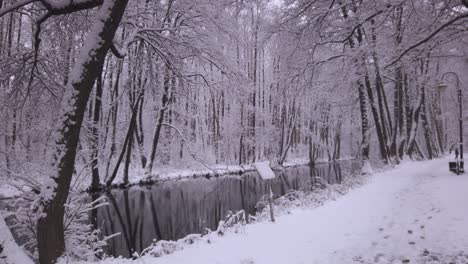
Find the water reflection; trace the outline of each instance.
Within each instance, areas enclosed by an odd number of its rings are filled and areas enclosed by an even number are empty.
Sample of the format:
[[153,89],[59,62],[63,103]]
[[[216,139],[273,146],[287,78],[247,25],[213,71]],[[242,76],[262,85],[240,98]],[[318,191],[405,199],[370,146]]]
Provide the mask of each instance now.
[[[214,230],[229,210],[234,211],[243,209],[250,214],[255,214],[255,206],[259,200],[268,191],[268,185],[260,178],[256,172],[250,172],[239,176],[230,176],[208,179],[189,179],[164,183],[145,187],[135,186],[125,190],[113,190],[107,194],[110,205],[98,208],[93,214],[93,224],[101,230],[105,237],[119,232],[120,235],[109,240],[106,254],[128,257],[135,251],[139,252],[151,244],[152,240],[175,240],[193,233],[203,233],[207,228]],[[299,189],[317,177],[319,177],[332,184],[341,183],[343,175],[350,175],[360,169],[357,162],[346,161],[338,163],[323,164],[312,168],[304,166],[289,168],[282,171],[275,171],[276,177],[271,183],[274,195],[283,195],[290,189]]]

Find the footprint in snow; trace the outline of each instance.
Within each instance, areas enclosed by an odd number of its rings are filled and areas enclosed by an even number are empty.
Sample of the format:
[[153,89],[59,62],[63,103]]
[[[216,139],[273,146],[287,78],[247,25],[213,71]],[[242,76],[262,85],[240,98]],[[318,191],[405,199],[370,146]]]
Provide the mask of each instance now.
[[379,253],[375,255],[374,258],[374,262],[377,263],[382,262],[380,261],[385,260],[385,254],[381,253]]
[[247,259],[245,259],[241,260],[240,264],[254,264],[255,263],[253,259],[249,258]]

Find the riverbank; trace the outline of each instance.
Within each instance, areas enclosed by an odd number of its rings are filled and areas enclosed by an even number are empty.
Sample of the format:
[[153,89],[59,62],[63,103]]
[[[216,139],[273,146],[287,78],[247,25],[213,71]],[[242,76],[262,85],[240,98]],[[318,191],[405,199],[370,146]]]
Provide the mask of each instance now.
[[[158,258],[149,254],[135,260],[123,259],[108,259],[99,263],[160,263],[164,264],[179,263],[208,263],[226,264],[253,263],[257,264],[294,263],[465,263],[468,258],[468,230],[466,226],[468,219],[468,210],[463,201],[468,200],[468,175],[457,176],[447,171],[447,158],[429,161],[417,162],[405,162],[394,169],[372,175],[366,184],[352,190],[344,196],[339,195],[323,202],[323,206],[313,208],[295,207],[278,217],[276,223],[264,221],[244,226],[236,232],[226,232],[223,236],[215,235],[186,246],[183,249]],[[73,262],[82,264],[87,262]]]
[[[331,167],[330,172],[333,179],[327,178],[327,174],[316,174],[318,171],[302,174],[300,181],[308,181],[309,184],[296,183],[303,187],[288,190],[285,194],[274,201],[274,213],[276,217],[288,215],[295,209],[300,208],[314,208],[323,205],[326,201],[336,199],[344,195],[350,190],[364,183],[367,176],[360,173],[361,170],[351,170],[349,166],[343,176],[333,175],[335,168],[340,172],[339,166],[330,164]],[[260,201],[261,212],[253,216],[249,215],[248,211],[241,210],[235,211],[211,231],[207,229],[201,234],[190,234],[182,238],[175,241],[171,241],[159,240],[144,250],[142,259],[151,258],[155,258],[178,251],[183,250],[193,244],[204,243],[215,243],[230,234],[243,233],[246,228],[268,222],[270,218],[268,202],[262,198]],[[151,222],[151,213],[144,218],[143,214],[138,213],[130,218],[132,222],[143,218]],[[233,189],[225,190],[227,192],[236,193],[240,192],[237,188],[240,182],[234,181]],[[157,221],[161,225],[161,219],[167,219],[162,211],[155,210],[159,213]],[[136,197],[149,197],[150,195],[139,192],[133,195]],[[284,175],[278,174],[276,182],[285,180]],[[152,233],[152,227],[142,227],[146,233]],[[114,258],[110,258],[105,261],[126,261],[128,260]],[[193,210],[199,207],[198,202],[192,203],[188,203],[193,206]],[[132,211],[141,212],[140,207],[135,204],[136,208],[132,208]],[[187,214],[171,210],[174,214],[188,216]],[[217,197],[222,200],[221,195],[215,193],[213,198]],[[119,221],[112,223],[112,226],[119,226]],[[131,226],[128,228],[137,230],[139,226]],[[178,219],[174,219],[173,224],[181,223]],[[126,246],[120,240],[118,247]],[[307,170],[298,167],[299,171],[306,172]],[[280,192],[277,185],[275,189],[275,193]],[[116,214],[126,218],[122,212]],[[126,235],[128,230],[122,233],[121,235]],[[112,249],[116,246],[112,241]],[[172,204],[166,204],[170,209]],[[259,200],[255,199],[254,206]],[[129,204],[134,204],[132,201],[128,201]],[[121,208],[126,213],[127,209]],[[188,194],[184,192],[184,198]],[[259,199],[262,195],[262,192],[260,192]],[[119,252],[127,253],[125,250]],[[233,199],[240,203],[238,199]],[[107,223],[109,219],[103,221]],[[104,213],[105,216],[110,213]],[[137,237],[136,240],[142,239]],[[204,194],[201,195],[206,198]]]
[[[254,164],[232,165],[224,165],[221,164],[217,165],[212,165],[201,168],[184,169],[164,168],[156,169],[149,177],[145,175],[145,171],[142,169],[133,169],[131,173],[132,176],[128,183],[124,183],[122,174],[119,174],[114,181],[111,188],[124,188],[136,185],[150,185],[159,182],[174,180],[179,180],[189,178],[206,178],[219,177],[231,175],[241,175],[245,173],[254,171],[256,170]],[[286,168],[309,165],[310,161],[307,159],[296,159],[287,161],[281,166],[277,164],[271,165],[273,170],[278,171]],[[319,165],[343,161],[357,160],[351,156],[333,161],[321,160],[316,161],[315,165]]]
[[[120,188],[126,188],[137,185],[149,185],[164,182],[191,178],[193,179],[219,177],[231,175],[241,175],[245,173],[255,171],[254,164],[238,165],[225,165],[219,164],[217,165],[211,165],[207,167],[186,169],[166,168],[156,168],[153,172],[151,176],[145,176],[145,171],[140,168],[133,168],[129,173],[131,176],[128,183],[124,183],[122,173],[119,173],[109,189]],[[0,200],[12,198],[20,195],[24,192],[28,192],[33,189],[18,181],[0,182]],[[91,181],[88,176],[82,174],[75,176],[73,185],[76,190],[84,192],[88,190]],[[293,159],[285,162],[282,166],[274,165],[272,169],[276,171],[292,167],[305,166],[310,164],[309,159]],[[333,161],[319,160],[314,164],[318,165],[343,161],[356,160],[354,157],[346,157]],[[99,191],[105,189],[103,185]]]

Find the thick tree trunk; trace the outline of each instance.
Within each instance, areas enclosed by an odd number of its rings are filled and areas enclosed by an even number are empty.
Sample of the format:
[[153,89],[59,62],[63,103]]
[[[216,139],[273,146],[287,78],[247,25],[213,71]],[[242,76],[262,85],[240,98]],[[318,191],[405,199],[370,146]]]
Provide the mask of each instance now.
[[389,136],[391,133],[391,120],[390,115],[388,111],[388,106],[386,109],[385,106],[387,105],[386,98],[383,81],[381,76],[379,63],[379,59],[377,53],[375,49],[377,40],[377,37],[375,33],[375,26],[374,28],[375,22],[373,18],[371,21],[372,26],[371,30],[372,34],[372,43],[373,47],[372,54],[375,71],[375,85],[377,93],[377,98],[379,113],[381,121],[382,138],[384,143],[383,148],[385,149],[387,162],[390,157],[389,142]]
[[368,160],[369,158],[370,147],[369,142],[370,135],[369,134],[369,123],[368,119],[367,102],[364,89],[365,89],[364,86],[360,80],[357,81],[358,89],[359,101],[361,120],[361,130],[362,136],[361,147],[361,151],[362,159],[364,160]]
[[426,103],[425,84],[423,84],[421,88],[421,94],[422,98],[421,107],[421,115],[422,123],[424,131],[424,136],[426,144],[426,148],[428,153],[428,158],[430,159],[434,158],[434,156],[431,139],[431,134],[430,127],[427,115]]
[[85,109],[95,81],[103,66],[103,63],[126,7],[128,0],[105,0],[96,16],[92,29],[88,36],[89,41],[82,49],[80,56],[76,62],[67,86],[69,95],[64,98],[62,120],[62,126],[57,133],[55,153],[53,157],[53,167],[56,171],[50,176],[50,180],[45,183],[41,191],[42,201],[42,214],[37,223],[37,233],[39,260],[40,264],[53,264],[63,254],[65,247],[64,227],[63,223],[64,215],[64,206],[66,202],[73,173],[77,146]]
[[411,129],[408,136],[407,143],[407,147],[406,154],[411,157],[412,157],[416,146],[416,137],[419,124],[419,118],[421,110],[422,98],[423,97],[420,97],[417,105],[416,105],[412,114],[412,119],[411,117],[412,122]]
[[381,119],[379,113],[374,97],[371,83],[367,69],[367,66],[365,65],[364,58],[363,59],[363,65],[362,67],[366,70],[364,78],[370,105],[371,109],[374,119],[375,127],[376,125],[377,136],[379,143],[381,157],[384,161],[388,161],[387,150],[386,146],[387,144],[386,135],[385,137],[385,132],[383,131]]

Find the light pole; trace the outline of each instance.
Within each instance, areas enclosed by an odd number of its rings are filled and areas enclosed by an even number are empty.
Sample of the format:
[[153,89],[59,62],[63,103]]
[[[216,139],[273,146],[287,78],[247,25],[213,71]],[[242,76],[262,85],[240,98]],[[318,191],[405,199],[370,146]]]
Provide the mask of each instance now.
[[[462,101],[462,92],[458,75],[454,72],[447,72],[442,75],[442,81],[449,75],[454,76],[456,80],[456,85],[458,98],[459,112],[459,142],[460,158],[460,162],[458,168],[458,172],[464,172],[463,165],[463,128]],[[444,87],[448,87],[446,85],[442,84],[438,86],[441,88]]]

